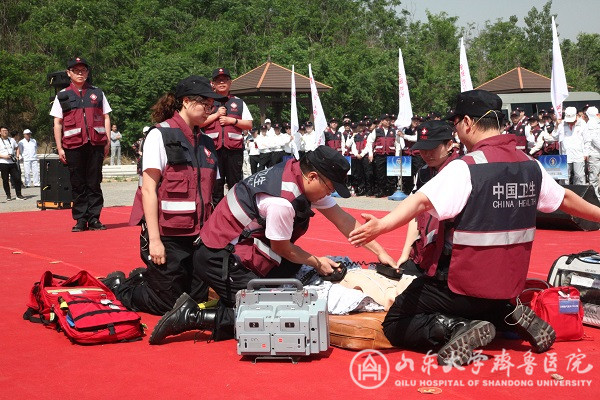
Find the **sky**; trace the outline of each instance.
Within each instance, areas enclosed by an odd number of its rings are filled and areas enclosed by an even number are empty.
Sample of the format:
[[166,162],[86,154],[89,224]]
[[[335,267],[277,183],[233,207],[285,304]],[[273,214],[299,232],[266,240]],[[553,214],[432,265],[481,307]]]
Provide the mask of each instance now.
[[[516,15],[519,19],[518,26],[524,27],[524,18],[532,7],[535,7],[540,11],[547,0],[494,0],[402,0],[401,9],[406,9],[411,12],[416,20],[426,21],[426,9],[435,15],[443,11],[450,16],[458,16],[458,26],[466,26],[470,23],[475,23],[475,31],[483,27],[486,20],[494,22],[499,18],[506,21],[512,15]],[[576,41],[578,33],[582,32],[589,33],[600,33],[600,0],[553,0],[550,13],[557,15],[556,20],[558,33],[561,40],[566,39]]]

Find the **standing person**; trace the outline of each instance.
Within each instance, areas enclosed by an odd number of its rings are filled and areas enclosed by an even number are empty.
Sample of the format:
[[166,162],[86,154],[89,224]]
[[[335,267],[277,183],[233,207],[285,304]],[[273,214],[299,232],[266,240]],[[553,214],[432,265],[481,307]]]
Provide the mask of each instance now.
[[598,107],[592,106],[587,108],[586,112],[588,119],[587,127],[588,143],[588,147],[589,179],[590,185],[592,185],[598,197],[600,198],[600,190],[599,186],[600,180],[600,120],[598,116]]
[[372,177],[372,170],[368,155],[369,155],[369,150],[367,146],[367,136],[364,131],[364,124],[362,120],[358,124],[354,122],[351,123],[351,128],[353,132],[352,136],[348,137],[346,145],[349,150],[351,159],[352,181],[356,196],[373,195],[373,190],[371,185]]
[[115,156],[117,161],[117,165],[121,165],[121,145],[120,141],[122,137],[121,133],[117,129],[117,125],[112,125],[111,130],[110,136],[111,142],[111,148],[110,165],[115,165]]
[[32,133],[28,128],[23,131],[24,138],[19,141],[19,148],[20,154],[23,160],[25,181],[25,187],[29,187],[33,186],[38,187],[40,186],[40,174],[37,150],[37,141],[31,137]]
[[136,159],[137,169],[138,175],[142,176],[142,166],[143,144],[147,134],[150,129],[150,126],[145,126],[142,130],[142,136],[137,141],[132,144],[132,148],[134,152]]
[[380,220],[369,214],[362,214],[367,223],[350,233],[350,243],[357,245],[371,241],[379,235],[404,225],[421,213],[427,213],[452,225],[452,247],[447,274],[442,265],[420,265],[427,272],[426,276],[416,278],[405,291],[396,298],[383,323],[384,333],[394,346],[425,350],[438,349],[438,363],[444,365],[463,365],[470,361],[474,349],[488,344],[494,337],[496,330],[492,322],[506,330],[510,323],[537,353],[546,352],[555,340],[555,331],[528,307],[520,304],[516,308],[510,305],[510,300],[520,294],[524,287],[530,261],[537,211],[552,212],[558,209],[573,215],[594,221],[600,221],[600,209],[555,182],[538,162],[516,149],[514,135],[501,135],[502,101],[498,95],[482,90],[460,92],[453,114],[448,117],[470,153],[450,163],[418,191],[402,202],[389,214]]
[[290,135],[281,132],[281,125],[277,123],[273,126],[275,134],[270,138],[271,144],[271,166],[275,165],[283,161],[283,158],[286,154],[284,149],[286,145],[288,145],[292,139]]
[[377,187],[376,197],[383,197],[388,196],[394,193],[396,186],[396,178],[387,176],[387,156],[394,156],[399,154],[397,147],[395,130],[390,128],[390,119],[388,114],[382,114],[380,119],[381,125],[373,130],[369,135],[367,141],[367,146],[373,149],[369,156],[373,163],[374,167],[374,177]]
[[230,89],[232,80],[228,68],[216,68],[212,74],[212,86],[214,91],[227,99],[220,102],[216,102],[212,113],[203,124],[204,133],[213,139],[217,152],[221,177],[216,181],[213,193],[213,203],[215,207],[224,195],[224,186],[226,182],[229,189],[242,179],[243,155],[243,130],[250,130],[252,126],[252,116],[247,106],[243,100],[230,94]]
[[[259,278],[293,278],[302,264],[310,265],[322,276],[332,274],[340,265],[328,258],[311,254],[294,243],[308,231],[310,219],[314,214],[311,208],[317,209],[345,236],[359,224],[354,218],[339,207],[330,195],[336,190],[344,198],[350,197],[350,193],[344,183],[349,167],[347,160],[336,151],[326,146],[320,146],[308,153],[299,161],[292,159],[250,177],[234,186],[217,208],[200,233],[201,243],[194,255],[194,276],[208,283],[220,297],[217,308],[200,310],[192,290],[191,297],[186,294],[180,297],[171,311],[163,316],[152,332],[149,344],[161,344],[166,337],[191,330],[211,330],[216,341],[233,338],[235,296],[238,291],[246,288],[249,280]],[[393,260],[377,242],[370,242],[365,247],[378,256],[380,262],[393,265]]]
[[268,136],[268,130],[266,125],[262,125],[260,129],[260,133],[255,140],[256,140],[256,145],[258,149],[259,153],[259,162],[258,171],[261,171],[271,166],[271,162],[272,158],[271,153],[271,136]]
[[260,152],[258,148],[257,138],[258,136],[258,129],[253,127],[251,134],[247,140],[246,145],[248,149],[250,167],[251,171],[251,175],[255,174],[258,170],[258,166],[260,161]]
[[340,154],[345,155],[346,149],[343,133],[338,131],[338,121],[336,118],[332,118],[329,122],[329,126],[325,129],[324,133],[325,139],[325,144],[330,147],[339,152]]
[[3,183],[3,187],[8,201],[12,200],[9,182],[9,176],[16,193],[16,197],[20,200],[25,200],[21,193],[21,174],[19,170],[18,162],[20,158],[20,154],[19,147],[15,140],[9,136],[8,128],[2,126],[0,129],[0,141],[2,142],[0,145],[0,172]]
[[68,166],[73,199],[72,216],[76,223],[72,229],[73,233],[88,230],[103,230],[107,228],[100,222],[100,216],[103,205],[103,196],[101,188],[103,159],[108,155],[109,145],[107,134],[110,130],[110,120],[109,113],[112,111],[106,97],[100,88],[90,85],[87,81],[89,73],[89,65],[85,59],[77,57],[67,62],[67,74],[71,81],[70,85],[57,94],[50,113],[54,118],[54,136],[60,161]]
[[199,128],[211,112],[214,100],[225,101],[224,97],[212,91],[209,79],[197,76],[190,76],[178,82],[174,93],[166,93],[152,108],[152,120],[158,124],[149,131],[144,142],[142,166],[143,170],[142,184],[136,194],[130,220],[130,225],[141,224],[141,256],[147,267],[146,271],[134,270],[127,281],[121,271],[110,273],[105,282],[128,309],[160,315],[168,311],[183,292],[189,292],[192,285],[198,289],[195,293],[198,301],[206,301],[209,288],[201,282],[196,282],[192,275],[192,258],[195,242],[202,226],[212,212],[212,189],[218,173],[216,154],[212,140],[203,134]]
[[317,146],[317,134],[314,130],[313,122],[308,121],[304,124],[305,132],[302,136],[304,151],[307,152],[315,150]]
[[565,116],[563,121],[558,123],[556,135],[560,146],[560,155],[567,155],[567,161],[569,176],[568,184],[570,180],[575,185],[585,185],[585,163],[588,157],[587,151],[589,150],[587,132],[585,121],[577,116],[577,111],[575,107],[567,107],[565,110]]

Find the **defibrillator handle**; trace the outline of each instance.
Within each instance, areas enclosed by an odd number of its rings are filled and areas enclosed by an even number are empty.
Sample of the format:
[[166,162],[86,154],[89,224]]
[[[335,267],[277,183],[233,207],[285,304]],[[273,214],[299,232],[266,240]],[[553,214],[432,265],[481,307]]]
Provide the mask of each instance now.
[[255,290],[259,288],[288,285],[293,285],[299,290],[303,290],[303,285],[301,281],[297,279],[287,278],[282,278],[280,279],[253,279],[248,282],[247,287],[248,290]]

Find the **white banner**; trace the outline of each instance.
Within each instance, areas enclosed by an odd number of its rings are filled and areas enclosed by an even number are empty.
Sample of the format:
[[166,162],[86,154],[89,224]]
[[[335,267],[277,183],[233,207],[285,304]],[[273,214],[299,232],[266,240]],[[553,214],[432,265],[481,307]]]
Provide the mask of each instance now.
[[409,92],[405,71],[401,49],[399,49],[398,72],[399,100],[399,109],[397,118],[395,124],[399,129],[410,126],[412,115],[412,109]]
[[569,94],[561,53],[554,17],[552,17],[553,50],[553,57],[551,79],[551,99],[557,118],[562,120],[562,104]]
[[298,149],[300,148],[301,140],[301,136],[299,132],[299,124],[297,111],[296,98],[296,91],[294,66],[292,66],[291,83],[291,112],[290,117],[291,123],[291,131],[290,133],[293,139],[292,145],[292,150],[295,158],[299,160],[299,156]]
[[461,92],[469,91],[473,89],[469,68],[467,60],[466,51],[464,45],[464,41],[461,36],[460,43],[460,72]]
[[314,126],[315,138],[316,146],[325,145],[325,140],[324,131],[327,127],[327,123],[316,86],[312,72],[311,65],[309,63],[309,75],[311,92],[312,102],[312,106],[314,121]]

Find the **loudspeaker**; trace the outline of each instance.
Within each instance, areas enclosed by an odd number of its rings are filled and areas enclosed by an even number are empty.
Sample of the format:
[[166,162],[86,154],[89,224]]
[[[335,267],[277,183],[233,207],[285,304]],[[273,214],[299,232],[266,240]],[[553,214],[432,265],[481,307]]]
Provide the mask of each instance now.
[[42,204],[49,203],[62,203],[70,205],[72,198],[70,179],[70,174],[67,166],[60,162],[57,156],[48,156],[39,160],[40,164],[41,194],[41,200]]
[[[538,211],[536,221],[536,227],[542,229],[565,230],[576,230],[591,231],[600,229],[600,223],[595,222],[572,216],[561,211],[559,210],[551,213],[543,213]],[[563,185],[567,190],[568,188],[588,202],[592,204],[600,207],[600,203],[596,195],[592,186],[588,185]]]

